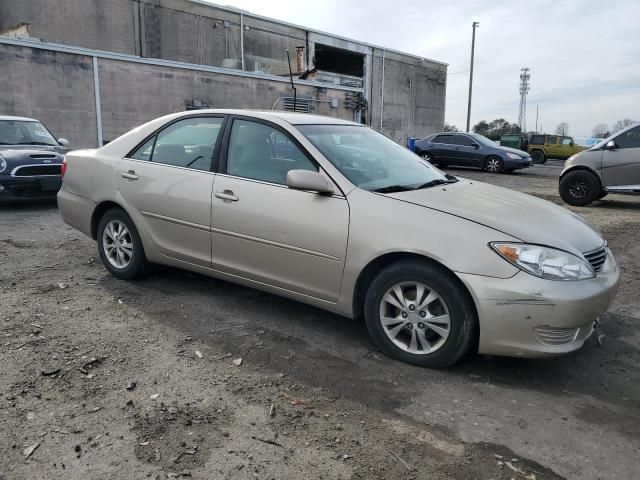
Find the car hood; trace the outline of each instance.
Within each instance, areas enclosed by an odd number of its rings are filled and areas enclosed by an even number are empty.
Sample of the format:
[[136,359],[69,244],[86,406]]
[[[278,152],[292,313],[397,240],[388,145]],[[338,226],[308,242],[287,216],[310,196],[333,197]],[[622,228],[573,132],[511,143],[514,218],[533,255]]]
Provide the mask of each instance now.
[[447,213],[486,226],[514,237],[524,242],[549,246],[576,253],[589,252],[602,246],[603,240],[597,229],[585,220],[566,209],[549,202],[526,194],[480,182],[462,179],[458,182],[449,185],[396,193],[386,194],[387,197]]

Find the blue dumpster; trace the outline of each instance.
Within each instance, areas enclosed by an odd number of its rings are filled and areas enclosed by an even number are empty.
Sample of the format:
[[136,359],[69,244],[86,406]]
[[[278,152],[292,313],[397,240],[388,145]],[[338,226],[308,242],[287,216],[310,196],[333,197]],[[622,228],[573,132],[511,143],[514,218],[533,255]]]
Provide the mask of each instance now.
[[415,143],[417,139],[413,137],[409,137],[407,146],[409,150],[414,151],[415,151]]

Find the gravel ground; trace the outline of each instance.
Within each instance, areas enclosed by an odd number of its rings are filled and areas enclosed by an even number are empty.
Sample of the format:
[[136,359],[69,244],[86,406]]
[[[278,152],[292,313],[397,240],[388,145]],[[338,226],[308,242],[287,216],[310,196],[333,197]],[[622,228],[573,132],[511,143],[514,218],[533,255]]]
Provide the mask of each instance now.
[[[572,209],[595,223],[607,238],[623,270],[620,293],[598,332],[581,351],[563,358],[539,361],[472,355],[454,368],[434,372],[388,360],[372,346],[363,325],[289,300],[182,271],[158,267],[146,278],[132,283],[115,280],[101,267],[94,242],[63,224],[53,203],[0,207],[0,310],[2,343],[0,351],[0,479],[94,479],[185,478],[336,479],[395,478],[436,479],[631,479],[640,477],[640,365],[638,323],[640,319],[640,198],[609,196],[588,208]],[[493,176],[473,170],[449,169],[450,173],[515,188],[560,204],[556,184],[562,162],[553,162],[509,175]]]

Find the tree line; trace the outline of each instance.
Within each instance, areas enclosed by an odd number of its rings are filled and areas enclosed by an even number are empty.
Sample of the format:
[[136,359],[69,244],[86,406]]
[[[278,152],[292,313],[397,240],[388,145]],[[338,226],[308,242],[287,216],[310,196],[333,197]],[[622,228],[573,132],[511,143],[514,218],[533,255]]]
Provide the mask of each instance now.
[[[522,132],[518,124],[509,122],[503,118],[499,118],[489,122],[482,120],[472,127],[473,132],[484,136],[495,141],[500,140],[501,136],[505,134],[518,134]],[[636,121],[626,118],[613,123],[610,127],[603,123],[598,123],[593,129],[592,136],[596,138],[606,138],[611,135],[636,122]],[[566,122],[560,122],[553,131],[558,135],[569,135],[569,124]],[[459,132],[460,130],[455,125],[445,122],[443,132]]]

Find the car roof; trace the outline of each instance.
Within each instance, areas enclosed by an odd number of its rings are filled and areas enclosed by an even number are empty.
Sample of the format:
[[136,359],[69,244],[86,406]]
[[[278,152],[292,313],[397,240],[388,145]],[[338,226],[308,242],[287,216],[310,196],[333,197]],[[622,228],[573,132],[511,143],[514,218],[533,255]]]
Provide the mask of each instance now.
[[242,115],[265,119],[273,118],[277,118],[286,122],[292,125],[303,125],[308,124],[316,125],[320,124],[331,125],[345,125],[362,126],[360,123],[327,116],[283,111],[261,110],[235,109],[199,109],[185,112],[184,116],[212,113],[210,114],[225,114]]
[[9,116],[0,116],[0,121],[29,121],[34,122],[39,120],[25,117]]

